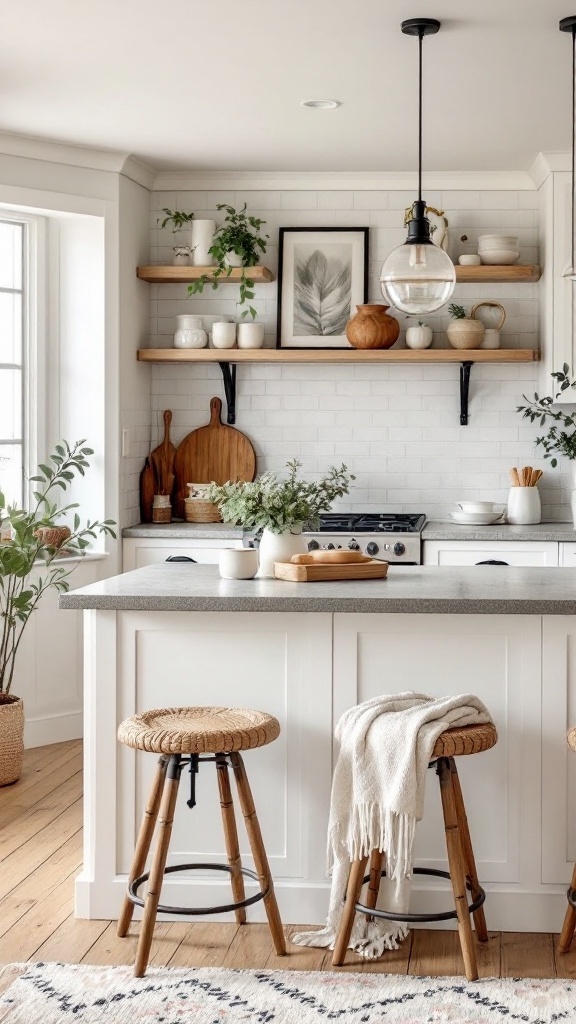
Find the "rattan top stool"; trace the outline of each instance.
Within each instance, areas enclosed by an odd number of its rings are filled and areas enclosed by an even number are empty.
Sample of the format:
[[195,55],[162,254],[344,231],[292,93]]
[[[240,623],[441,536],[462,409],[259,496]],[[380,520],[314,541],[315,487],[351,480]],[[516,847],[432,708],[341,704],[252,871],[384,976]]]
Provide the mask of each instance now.
[[[456,910],[435,914],[394,914],[376,909],[380,880],[385,873],[382,852],[376,849],[371,852],[369,875],[364,875],[369,858],[365,856],[351,864],[343,911],[332,960],[334,966],[343,966],[356,912],[365,913],[369,919],[374,917],[418,923],[456,919],[467,980],[478,979],[477,961],[470,920],[472,913],[479,942],[487,942],[488,936],[483,908],[485,893],[479,883],[460,783],[454,757],[479,753],[493,747],[497,741],[497,731],[492,723],[446,730],[436,741],[429,767],[435,767],[440,786],[449,868],[448,872],[432,869],[414,868],[413,873],[444,877],[451,880]],[[368,888],[364,903],[359,903],[362,887],[367,882]],[[467,903],[466,889],[471,890],[472,904]]]
[[[178,707],[148,711],[123,721],[118,730],[118,740],[131,747],[160,754],[159,762],[140,830],[130,872],[127,891],[118,922],[118,935],[124,938],[130,925],[135,904],[144,908],[134,971],[136,977],[145,976],[157,913],[201,915],[235,910],[236,921],[241,924],[246,921],[245,907],[263,899],[276,954],[286,955],[286,945],[271,875],[251,792],[240,751],[263,746],[277,739],[281,727],[275,717],[256,710],[214,707]],[[188,807],[195,807],[195,780],[200,764],[206,761],[216,763],[221,808],[228,861],[227,865],[189,864],[165,868],[181,772],[186,765],[190,767],[191,791]],[[199,909],[165,906],[159,903],[164,874],[191,869],[220,870],[230,874],[234,902],[228,905]],[[228,768],[232,766],[256,872],[242,867]],[[158,817],[159,823],[157,843],[150,872],[143,873]],[[245,896],[244,877],[257,881],[260,890],[250,898]],[[145,901],[138,894],[138,888],[147,881],[148,885]]]
[[[565,954],[569,952],[576,927],[576,864],[573,870],[571,882],[567,892],[568,907],[567,907],[562,930],[558,945],[558,954]],[[568,746],[576,752],[576,729],[568,730],[567,739]]]

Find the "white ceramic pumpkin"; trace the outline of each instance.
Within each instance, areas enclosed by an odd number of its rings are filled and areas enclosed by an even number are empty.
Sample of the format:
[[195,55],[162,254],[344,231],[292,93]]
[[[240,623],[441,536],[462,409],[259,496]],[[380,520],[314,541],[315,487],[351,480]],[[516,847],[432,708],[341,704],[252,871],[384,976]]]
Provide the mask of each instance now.
[[431,346],[433,339],[433,333],[432,328],[419,321],[418,324],[408,327],[406,333],[406,344],[408,348],[415,349],[424,349]]

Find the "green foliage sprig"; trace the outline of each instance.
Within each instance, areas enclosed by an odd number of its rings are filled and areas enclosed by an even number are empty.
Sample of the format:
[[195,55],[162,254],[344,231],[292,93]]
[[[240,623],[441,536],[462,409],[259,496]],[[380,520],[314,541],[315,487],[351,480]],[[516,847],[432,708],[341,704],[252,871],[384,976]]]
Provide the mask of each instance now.
[[166,215],[164,219],[157,218],[157,221],[163,229],[168,223],[172,222],[173,226],[172,231],[175,233],[191,222],[194,217],[194,213],[187,213],[179,211],[173,211],[167,208],[163,208],[162,212]]
[[[80,440],[71,447],[65,440],[57,445],[47,464],[40,464],[38,475],[30,479],[39,485],[34,494],[35,504],[31,511],[6,505],[4,494],[0,492],[0,520],[10,521],[11,539],[0,544],[0,693],[9,693],[12,683],[16,658],[26,625],[44,593],[53,586],[59,593],[69,590],[67,579],[74,568],[53,564],[62,554],[59,548],[45,543],[35,534],[43,527],[57,527],[59,519],[77,509],[78,503],[70,503],[59,509],[54,499],[59,489],[66,491],[76,474],[84,476],[93,450],[83,446],[86,441]],[[82,555],[92,539],[102,532],[115,537],[113,520],[89,521],[82,525],[78,514],[74,512],[70,536],[66,540],[66,554]],[[36,579],[30,579],[33,569],[39,562],[44,564],[46,573],[41,569]]]
[[276,535],[305,522],[312,528],[317,526],[320,513],[329,509],[334,499],[346,495],[354,476],[348,473],[346,466],[330,467],[328,473],[315,482],[309,482],[298,478],[301,461],[294,459],[287,463],[288,476],[281,478],[273,472],[265,473],[253,482],[228,482],[221,486],[212,484],[206,493],[206,499],[218,505],[224,521],[240,525],[247,529],[267,528]]
[[448,309],[450,316],[454,319],[463,319],[468,318],[464,307],[460,305],[453,303],[449,305]]
[[[213,290],[218,287],[220,277],[231,275],[233,268],[229,266],[226,258],[228,253],[232,252],[242,258],[242,271],[239,290],[239,306],[243,305],[254,298],[254,282],[245,272],[244,268],[258,265],[261,253],[265,253],[269,234],[259,235],[260,228],[266,221],[246,214],[246,202],[240,211],[231,206],[223,203],[217,205],[217,209],[227,211],[224,222],[215,233],[213,243],[209,250],[217,265],[211,276],[211,283]],[[208,275],[202,275],[188,286],[188,294],[202,294],[205,284],[209,281]],[[241,314],[242,318],[250,314],[254,320],[258,312],[253,306],[249,305]]]
[[569,367],[566,362],[561,370],[551,373],[552,378],[558,382],[559,390],[552,396],[545,396],[541,398],[535,392],[532,400],[523,395],[524,400],[529,404],[525,406],[518,406],[516,411],[522,413],[524,418],[528,418],[532,424],[537,420],[542,428],[548,419],[555,422],[549,429],[548,433],[536,438],[536,444],[544,448],[544,459],[551,458],[551,467],[556,467],[558,462],[555,453],[570,460],[576,459],[576,413],[566,413],[561,410],[551,408],[569,388],[576,388],[576,381],[570,381],[569,375]]

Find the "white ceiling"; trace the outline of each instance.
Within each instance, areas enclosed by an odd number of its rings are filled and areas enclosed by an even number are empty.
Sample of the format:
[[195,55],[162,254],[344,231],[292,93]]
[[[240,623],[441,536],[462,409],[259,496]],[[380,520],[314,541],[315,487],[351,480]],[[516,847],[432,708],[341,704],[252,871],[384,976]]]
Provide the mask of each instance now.
[[[400,33],[400,21],[414,15],[440,18],[442,31],[424,41],[425,121],[424,167],[430,170],[526,170],[538,152],[570,149],[571,36],[558,31],[558,19],[576,12],[567,0],[345,0],[49,0],[3,0],[0,39],[0,130],[134,154],[156,168],[202,170],[403,171],[416,167],[417,41]],[[321,97],[343,101],[335,112],[301,108],[300,100]]]

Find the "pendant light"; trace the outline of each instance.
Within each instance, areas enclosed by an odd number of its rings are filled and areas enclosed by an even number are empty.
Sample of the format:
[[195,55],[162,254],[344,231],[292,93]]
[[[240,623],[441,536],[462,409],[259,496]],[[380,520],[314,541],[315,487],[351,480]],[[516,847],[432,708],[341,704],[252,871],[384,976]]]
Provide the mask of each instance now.
[[576,112],[576,16],[569,16],[560,20],[559,29],[563,32],[571,32],[572,36],[572,142],[571,165],[571,183],[572,187],[571,206],[571,240],[570,265],[563,274],[564,278],[576,280],[575,232],[575,173],[576,151],[576,130],[575,126]]
[[418,182],[418,198],[413,204],[406,242],[391,253],[383,264],[380,275],[381,288],[384,296],[392,306],[409,314],[423,314],[433,312],[445,304],[452,294],[456,279],[455,268],[448,255],[432,241],[429,222],[425,215],[426,205],[422,198],[422,43],[424,36],[438,33],[441,24],[438,20],[426,18],[416,18],[403,21],[400,28],[404,34],[418,37],[419,47]]

